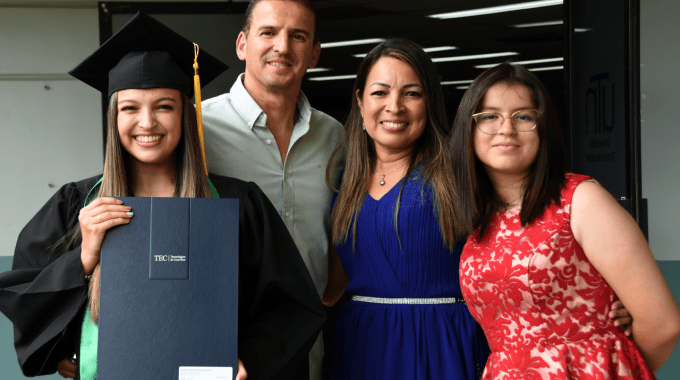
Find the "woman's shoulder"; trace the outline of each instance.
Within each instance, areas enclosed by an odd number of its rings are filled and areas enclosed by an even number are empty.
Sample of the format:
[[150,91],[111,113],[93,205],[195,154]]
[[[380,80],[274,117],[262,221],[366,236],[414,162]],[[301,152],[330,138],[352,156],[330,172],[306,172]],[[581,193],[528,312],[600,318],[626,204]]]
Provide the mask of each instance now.
[[102,177],[102,175],[98,175],[75,182],[70,182],[63,185],[52,197],[48,203],[61,202],[67,202],[75,205],[79,205],[78,209],[83,207],[85,201],[90,194],[96,194],[95,189]]
[[63,187],[69,187],[75,189],[79,193],[84,193],[86,197],[100,182],[102,179],[102,175],[100,174],[95,176],[88,178],[75,182],[68,183]]
[[568,173],[565,173],[565,187],[571,185],[577,185],[582,182],[585,181],[595,181],[593,178],[587,175],[579,174],[570,172],[566,172]]
[[565,174],[565,181],[562,190],[562,203],[571,203],[572,198],[575,190],[581,183],[586,182],[597,182],[592,177],[585,175],[574,173],[569,172]]
[[590,176],[584,174],[570,173],[565,173],[564,176],[565,179],[564,184],[564,188],[573,188],[579,185],[581,182],[586,181],[597,182]]

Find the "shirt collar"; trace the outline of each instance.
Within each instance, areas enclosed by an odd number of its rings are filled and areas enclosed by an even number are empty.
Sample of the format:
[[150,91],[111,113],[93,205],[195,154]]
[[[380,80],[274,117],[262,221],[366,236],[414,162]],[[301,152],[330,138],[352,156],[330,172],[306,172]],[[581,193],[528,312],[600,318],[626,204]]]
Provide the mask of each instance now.
[[[246,122],[247,126],[251,129],[255,126],[266,126],[266,115],[245,88],[243,84],[243,80],[244,72],[238,76],[230,91],[230,98],[235,110],[242,120]],[[311,117],[311,106],[305,94],[300,90],[297,103],[297,109],[301,120],[304,120],[304,124],[309,124]]]
[[237,78],[230,90],[230,99],[235,111],[251,130],[258,120],[259,119],[263,119],[256,125],[266,125],[266,116],[262,110],[245,88],[242,81],[244,73],[241,73]]
[[299,113],[300,119],[305,120],[309,124],[311,117],[311,106],[305,94],[300,90],[297,103],[297,108]]

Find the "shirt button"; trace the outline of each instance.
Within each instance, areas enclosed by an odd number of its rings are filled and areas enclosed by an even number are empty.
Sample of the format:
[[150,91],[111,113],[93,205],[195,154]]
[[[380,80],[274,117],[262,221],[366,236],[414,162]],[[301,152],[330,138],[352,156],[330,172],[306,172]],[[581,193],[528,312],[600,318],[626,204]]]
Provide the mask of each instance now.
[[266,144],[270,145],[272,143],[271,139],[266,139]]

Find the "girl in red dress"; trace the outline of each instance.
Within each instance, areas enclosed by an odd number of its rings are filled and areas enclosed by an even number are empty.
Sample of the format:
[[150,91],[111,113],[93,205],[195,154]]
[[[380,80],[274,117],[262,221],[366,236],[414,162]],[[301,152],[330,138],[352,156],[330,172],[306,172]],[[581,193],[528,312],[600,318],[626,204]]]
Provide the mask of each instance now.
[[[534,75],[521,66],[502,64],[481,74],[465,93],[455,121],[451,149],[456,167],[459,216],[471,234],[461,256],[460,277],[462,291],[472,315],[484,329],[492,351],[484,372],[483,379],[654,379],[654,373],[670,356],[680,333],[680,311],[636,223],[603,187],[589,177],[565,172],[565,157],[559,127],[547,91]],[[633,317],[631,340],[608,317],[612,303],[619,297]]]

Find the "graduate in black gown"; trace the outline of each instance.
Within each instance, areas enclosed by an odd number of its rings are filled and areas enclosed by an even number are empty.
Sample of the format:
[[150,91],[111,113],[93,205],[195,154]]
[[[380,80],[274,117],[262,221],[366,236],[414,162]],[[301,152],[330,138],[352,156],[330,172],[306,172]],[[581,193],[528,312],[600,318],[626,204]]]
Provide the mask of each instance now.
[[[0,310],[14,325],[16,350],[20,367],[27,377],[59,372],[63,377],[92,378],[97,373],[83,372],[84,363],[80,362],[81,334],[88,318],[96,323],[98,308],[99,247],[107,229],[128,223],[135,212],[111,196],[214,197],[239,199],[239,371],[238,378],[261,379],[286,379],[292,376],[308,351],[325,318],[324,310],[307,270],[282,220],[268,199],[254,183],[213,175],[206,178],[195,111],[190,99],[193,94],[194,45],[147,15],[137,13],[135,17],[73,71],[72,75],[109,95],[109,129],[103,175],[64,185],[31,220],[19,235],[11,271],[0,274]],[[204,85],[226,69],[225,65],[201,50],[198,60]],[[70,363],[75,353],[78,358],[75,365]]]

